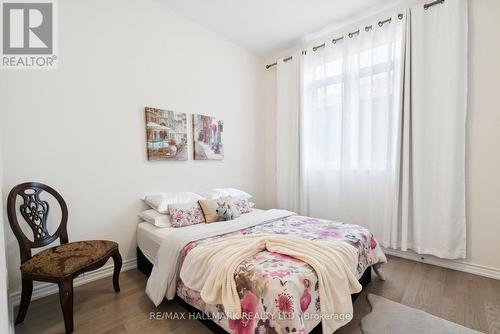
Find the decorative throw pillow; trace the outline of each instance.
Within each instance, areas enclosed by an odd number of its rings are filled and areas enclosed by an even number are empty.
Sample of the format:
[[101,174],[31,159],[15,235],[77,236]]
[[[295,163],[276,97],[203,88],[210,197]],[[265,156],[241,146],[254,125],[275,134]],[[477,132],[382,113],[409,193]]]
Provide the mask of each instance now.
[[250,211],[252,210],[249,202],[247,198],[243,197],[235,197],[237,198],[232,198],[232,203],[233,205],[240,214],[252,212]]
[[202,223],[205,221],[202,211],[198,203],[194,202],[195,203],[181,204],[175,204],[169,206],[169,212],[171,219],[171,223],[172,227],[182,227]]
[[162,214],[153,209],[149,209],[142,212],[138,215],[141,219],[158,227],[162,228],[171,226],[171,220],[169,215]]
[[[206,199],[208,200],[199,200],[198,202],[203,212],[206,223],[210,223],[220,221],[220,217],[218,215],[216,211],[220,203],[226,203],[235,209],[234,205],[230,196],[219,198],[215,200]],[[235,218],[240,215],[238,210],[234,210]]]

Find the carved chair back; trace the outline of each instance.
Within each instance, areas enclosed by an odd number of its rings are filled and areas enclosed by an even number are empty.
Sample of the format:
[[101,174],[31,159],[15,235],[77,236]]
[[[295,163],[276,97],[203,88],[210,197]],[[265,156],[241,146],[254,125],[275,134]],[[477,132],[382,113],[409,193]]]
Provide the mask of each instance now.
[[[52,188],[44,184],[33,182],[26,182],[18,185],[11,190],[8,196],[7,205],[7,211],[9,223],[13,232],[17,239],[19,244],[21,259],[21,264],[25,262],[31,258],[31,249],[45,246],[50,244],[58,238],[61,244],[68,243],[67,227],[68,211],[66,203],[60,194]],[[47,224],[47,220],[49,212],[49,203],[41,199],[40,194],[45,191],[53,196],[58,202],[61,208],[62,215],[60,223],[56,231],[52,234],[48,231]],[[33,232],[33,240],[29,239],[22,230],[19,224],[16,205],[17,195],[23,199],[23,203],[19,207],[19,211],[23,219],[29,226]]]

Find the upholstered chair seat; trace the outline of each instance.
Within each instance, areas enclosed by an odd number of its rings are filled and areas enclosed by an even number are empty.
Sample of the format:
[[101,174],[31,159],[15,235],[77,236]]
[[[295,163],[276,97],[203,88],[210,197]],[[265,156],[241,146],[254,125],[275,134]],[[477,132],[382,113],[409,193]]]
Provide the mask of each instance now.
[[49,248],[35,255],[21,265],[21,273],[34,276],[61,277],[72,275],[79,271],[95,264],[105,259],[109,259],[110,255],[118,250],[118,245],[116,242],[103,240],[92,240],[88,241],[83,241],[64,244]]

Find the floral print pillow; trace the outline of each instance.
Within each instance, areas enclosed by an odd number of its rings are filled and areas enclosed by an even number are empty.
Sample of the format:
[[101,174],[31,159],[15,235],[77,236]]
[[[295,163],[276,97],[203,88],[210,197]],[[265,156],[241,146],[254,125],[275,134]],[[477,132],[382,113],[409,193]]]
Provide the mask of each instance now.
[[234,197],[233,199],[232,197],[232,202],[233,206],[237,209],[240,214],[247,213],[251,212],[251,209],[250,204],[247,198],[243,197]]
[[171,219],[171,223],[172,227],[182,227],[206,222],[201,209],[198,203],[194,201],[194,203],[171,205],[169,207],[169,212]]

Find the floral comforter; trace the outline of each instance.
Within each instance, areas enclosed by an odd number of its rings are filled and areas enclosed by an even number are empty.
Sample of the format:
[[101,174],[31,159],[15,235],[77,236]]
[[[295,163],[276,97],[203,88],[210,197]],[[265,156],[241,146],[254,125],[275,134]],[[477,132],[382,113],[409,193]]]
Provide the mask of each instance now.
[[[297,259],[285,255],[263,251],[247,259],[240,264],[235,273],[236,283],[241,302],[242,319],[234,320],[225,317],[222,305],[209,305],[202,300],[199,293],[189,288],[179,279],[177,286],[177,295],[189,304],[204,312],[206,316],[230,333],[239,334],[284,333],[307,333],[321,322],[320,303],[318,289],[318,280],[315,271],[307,264]],[[244,235],[268,233],[297,235],[312,240],[341,240],[349,243],[358,249],[359,257],[356,274],[359,279],[367,268],[375,264],[386,262],[386,258],[377,242],[369,230],[360,226],[300,216],[292,216],[233,232],[192,242],[185,247],[182,254],[181,262],[191,249],[214,240],[238,234]],[[331,316],[345,317],[351,315],[328,315]]]

